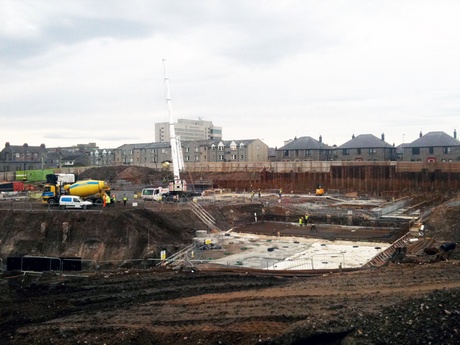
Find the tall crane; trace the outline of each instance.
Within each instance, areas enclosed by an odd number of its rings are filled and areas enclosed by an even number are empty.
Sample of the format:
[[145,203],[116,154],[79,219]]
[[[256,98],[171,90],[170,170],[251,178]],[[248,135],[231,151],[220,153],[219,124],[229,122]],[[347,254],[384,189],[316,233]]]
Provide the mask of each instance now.
[[163,59],[164,74],[164,78],[166,97],[166,101],[168,109],[169,117],[169,122],[170,140],[173,168],[174,180],[170,183],[169,188],[170,194],[178,194],[180,195],[187,190],[187,185],[185,180],[181,180],[180,173],[184,168],[184,164],[180,138],[176,137],[174,125],[174,121],[172,111],[172,106],[170,94],[168,73],[167,72],[166,60]]

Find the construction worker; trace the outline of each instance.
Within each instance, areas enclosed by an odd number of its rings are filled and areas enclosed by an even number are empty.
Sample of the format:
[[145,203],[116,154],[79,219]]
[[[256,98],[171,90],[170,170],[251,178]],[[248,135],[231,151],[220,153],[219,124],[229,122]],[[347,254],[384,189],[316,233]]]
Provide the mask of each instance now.
[[107,207],[106,206],[106,196],[108,195],[104,194],[102,196],[103,208]]
[[303,225],[303,217],[300,217],[299,220],[299,226],[302,227]]
[[110,206],[111,200],[110,195],[106,194],[105,193],[106,205],[108,207]]
[[117,195],[113,194],[111,199],[111,203],[112,207],[115,207],[116,201],[116,196]]
[[123,203],[124,207],[126,207],[126,203],[128,199],[124,193],[123,199]]
[[305,224],[309,223],[308,222],[308,218],[309,218],[308,214],[305,214]]

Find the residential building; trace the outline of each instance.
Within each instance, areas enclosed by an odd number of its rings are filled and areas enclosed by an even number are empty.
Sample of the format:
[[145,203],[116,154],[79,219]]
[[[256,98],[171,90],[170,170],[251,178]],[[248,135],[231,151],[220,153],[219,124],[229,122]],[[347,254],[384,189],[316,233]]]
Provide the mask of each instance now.
[[295,138],[280,148],[275,150],[276,154],[276,161],[326,161],[333,159],[333,152],[334,148],[327,145],[322,142],[322,136],[319,137],[319,141],[312,138],[308,136],[304,136],[306,137]]
[[249,139],[247,140],[215,140],[193,141],[182,142],[183,154],[185,163],[194,162],[264,162],[268,161],[268,146],[259,139]]
[[86,166],[90,165],[90,160],[88,155],[82,152],[78,152],[65,156],[61,157],[61,163],[60,167],[77,167]]
[[436,162],[456,162],[460,161],[460,143],[457,137],[456,131],[454,131],[454,135],[453,137],[441,131],[436,131],[434,132],[430,132],[424,135],[420,132],[419,138],[412,142],[404,145],[403,150],[402,160],[407,161]]
[[[268,160],[268,146],[258,139],[251,139],[249,140],[238,140],[230,141],[212,140],[190,141],[182,141],[181,144],[184,163],[205,162],[263,162]],[[124,164],[145,165],[153,163],[172,162],[170,142],[157,142],[155,143],[129,144],[123,145],[113,150],[114,158],[114,165]]]
[[362,134],[355,137],[354,134],[351,140],[337,147],[334,154],[334,160],[349,161],[381,161],[396,160],[396,148],[384,141],[386,140],[383,133],[380,139],[371,134]]
[[[222,139],[222,128],[213,125],[212,121],[182,119],[178,119],[176,123],[174,123],[175,135],[180,138],[181,141],[214,140],[218,140]],[[168,122],[155,123],[155,142],[170,142],[170,128]]]
[[0,153],[0,159],[1,171],[11,171],[28,170],[43,169],[48,167],[47,154],[47,150],[44,144],[37,146],[31,146],[26,143],[22,145],[11,145],[8,141]]
[[161,163],[167,161],[171,161],[171,150],[169,142],[161,142],[159,143],[151,143],[129,144],[125,144],[113,150],[114,159],[113,164],[118,165],[124,164],[143,165],[147,165],[150,163]]

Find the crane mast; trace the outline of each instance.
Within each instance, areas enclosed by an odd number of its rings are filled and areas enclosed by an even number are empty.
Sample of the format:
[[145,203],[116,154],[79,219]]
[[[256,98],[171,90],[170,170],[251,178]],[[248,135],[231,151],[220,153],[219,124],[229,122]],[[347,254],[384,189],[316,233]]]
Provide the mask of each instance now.
[[175,133],[174,122],[172,111],[172,104],[170,94],[168,73],[167,72],[166,60],[163,59],[164,74],[164,78],[166,97],[166,101],[168,109],[169,117],[169,125],[170,137],[171,153],[173,165],[173,169],[174,179],[172,182],[173,185],[170,184],[170,191],[186,191],[186,182],[180,179],[180,171],[183,170],[184,166],[182,151],[180,140],[180,138],[177,138]]

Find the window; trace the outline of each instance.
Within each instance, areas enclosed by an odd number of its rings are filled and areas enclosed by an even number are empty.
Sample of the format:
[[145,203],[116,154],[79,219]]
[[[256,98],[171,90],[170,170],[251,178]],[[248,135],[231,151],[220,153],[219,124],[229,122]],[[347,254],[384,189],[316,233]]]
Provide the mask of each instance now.
[[344,149],[343,148],[342,153],[344,156],[346,155],[349,155],[349,149]]
[[189,161],[190,159],[190,157],[189,156],[185,156],[185,161]]
[[219,145],[218,147],[218,151],[224,151],[224,145]]
[[434,148],[433,147],[429,147],[429,154],[434,154]]
[[374,148],[369,148],[369,155],[373,155],[376,154],[376,149]]
[[234,160],[238,159],[237,158],[237,155],[231,155],[231,159]]
[[419,155],[420,153],[420,149],[419,147],[415,147],[413,148],[412,149],[412,155]]
[[195,160],[195,161],[199,161],[199,156],[194,156]]
[[189,152],[189,147],[186,147],[185,150],[185,152]]
[[244,160],[244,155],[241,155],[240,158],[242,160]]
[[289,156],[289,151],[288,150],[284,150],[283,152],[283,156],[287,156],[285,157]]
[[195,152],[199,152],[199,147],[195,147]]
[[308,149],[306,150],[305,151],[305,156],[308,156],[306,157],[312,156],[312,150]]
[[218,160],[222,160],[220,161],[224,160],[224,156],[223,155],[219,155],[218,158]]
[[443,147],[443,153],[446,154],[451,154],[451,147]]
[[357,150],[357,154],[360,155],[361,155],[361,148],[358,148]]

